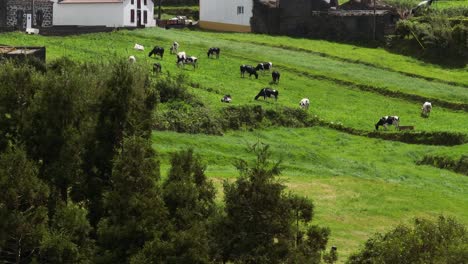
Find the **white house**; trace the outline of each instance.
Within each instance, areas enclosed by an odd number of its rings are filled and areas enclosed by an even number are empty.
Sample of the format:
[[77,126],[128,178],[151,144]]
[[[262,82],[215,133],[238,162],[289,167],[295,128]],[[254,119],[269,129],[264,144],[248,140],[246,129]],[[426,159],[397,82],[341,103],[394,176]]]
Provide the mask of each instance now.
[[56,26],[67,25],[90,26],[125,27],[140,27],[144,26],[149,27],[157,25],[154,19],[154,4],[153,0],[53,0],[54,4],[53,25]]
[[223,31],[246,32],[251,32],[250,19],[252,17],[253,1],[251,0],[200,0],[200,19],[199,24],[201,28]]

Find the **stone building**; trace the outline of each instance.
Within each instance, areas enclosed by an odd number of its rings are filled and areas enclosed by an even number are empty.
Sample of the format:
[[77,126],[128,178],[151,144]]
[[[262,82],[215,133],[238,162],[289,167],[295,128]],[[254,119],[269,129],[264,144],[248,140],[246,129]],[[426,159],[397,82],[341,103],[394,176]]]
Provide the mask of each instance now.
[[49,0],[2,0],[0,4],[0,27],[12,27],[22,29],[26,28],[27,18],[27,14],[32,14],[32,27],[36,27],[39,28],[44,27],[48,27],[52,26],[53,16],[53,2]]
[[[235,14],[235,7],[245,6],[253,9],[245,12],[250,18],[249,22],[245,24],[248,31],[267,34],[274,34],[335,40],[370,40],[375,39],[382,40],[386,34],[391,33],[397,19],[396,15],[390,8],[381,5],[377,6],[375,12],[370,0],[351,0],[346,4],[339,6],[338,0],[200,0],[200,25],[208,29],[226,31],[242,31],[235,27],[226,25],[225,23],[244,25],[239,22],[230,22],[239,17],[239,13]],[[202,23],[205,18],[210,21],[214,21],[221,26],[217,28],[209,27]]]

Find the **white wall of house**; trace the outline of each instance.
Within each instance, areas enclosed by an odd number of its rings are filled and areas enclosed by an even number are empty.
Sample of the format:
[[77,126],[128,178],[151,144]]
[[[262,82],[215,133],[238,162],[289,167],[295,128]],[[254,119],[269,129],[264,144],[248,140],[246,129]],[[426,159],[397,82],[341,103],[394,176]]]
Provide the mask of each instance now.
[[[200,0],[200,21],[213,22],[246,26],[250,26],[250,18],[252,17],[253,1],[251,0]],[[243,13],[238,12],[239,7],[243,7]]]
[[[132,5],[130,0],[126,0],[120,3],[66,3],[66,1],[58,4],[58,0],[54,0],[54,10],[53,25],[68,25],[91,26],[124,27],[136,27],[138,10],[141,10],[141,23],[148,27],[155,26],[154,13],[154,4],[151,0],[147,0],[147,6],[144,5],[144,0],[141,0],[141,9],[137,9],[137,0],[134,0],[134,4]],[[145,25],[143,15],[145,10],[147,13],[147,22]],[[131,22],[131,10],[134,10],[134,22]]]

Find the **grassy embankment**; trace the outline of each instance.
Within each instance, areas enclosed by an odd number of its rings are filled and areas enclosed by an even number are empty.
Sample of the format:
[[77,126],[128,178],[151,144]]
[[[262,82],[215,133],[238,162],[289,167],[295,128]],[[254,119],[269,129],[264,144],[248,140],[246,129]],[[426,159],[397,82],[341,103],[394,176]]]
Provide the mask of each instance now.
[[[435,105],[430,119],[419,118],[420,102],[415,102],[410,95],[439,99],[447,102],[462,104],[468,103],[466,69],[453,70],[425,64],[415,60],[383,51],[326,42],[244,34],[220,34],[200,32],[148,29],[140,31],[123,31],[107,34],[97,34],[63,38],[31,36],[16,33],[0,35],[0,43],[15,45],[46,45],[49,59],[65,56],[82,61],[92,60],[103,61],[131,55],[137,55],[137,62],[150,64],[161,60],[147,57],[147,52],[139,53],[132,49],[134,42],[149,47],[155,45],[167,47],[175,40],[181,43],[181,49],[200,58],[200,67],[194,71],[189,67],[184,70],[176,68],[174,57],[167,54],[161,62],[165,71],[182,72],[201,87],[191,89],[204,103],[214,110],[225,106],[218,101],[223,94],[230,93],[234,99],[233,105],[258,104],[273,109],[280,105],[296,107],[301,97],[309,97],[311,101],[310,113],[331,122],[340,122],[349,127],[370,131],[381,115],[396,114],[402,116],[402,124],[415,125],[418,131],[443,131],[468,133],[468,114],[464,111],[457,111]],[[163,156],[163,169],[167,170],[168,154],[174,150],[191,146],[208,162],[208,173],[220,187],[221,180],[237,177],[232,162],[237,157],[251,158],[245,151],[245,144],[261,140],[272,145],[275,157],[284,159],[284,176],[291,191],[310,197],[316,204],[316,222],[332,228],[331,244],[336,244],[339,248],[342,261],[372,233],[388,229],[395,224],[408,221],[415,216],[434,216],[441,213],[457,216],[463,223],[468,223],[468,177],[427,166],[414,165],[425,155],[432,153],[456,153],[453,157],[468,153],[468,145],[445,147],[413,145],[354,136],[328,129],[316,127],[299,129],[275,128],[251,132],[241,131],[228,132],[225,136],[188,135],[169,132],[155,132],[153,138],[155,147]],[[253,98],[260,88],[267,86],[271,76],[264,74],[258,80],[239,77],[239,64],[253,64],[263,60],[272,61],[282,74],[281,84],[275,87],[280,91],[279,101],[255,102]],[[206,59],[206,49],[211,46],[222,47],[221,60]],[[384,95],[388,91],[400,91],[393,99]],[[258,43],[272,43],[285,48],[267,46]],[[362,86],[371,87],[371,91],[363,91]],[[436,78],[441,81],[428,81],[427,77]]]

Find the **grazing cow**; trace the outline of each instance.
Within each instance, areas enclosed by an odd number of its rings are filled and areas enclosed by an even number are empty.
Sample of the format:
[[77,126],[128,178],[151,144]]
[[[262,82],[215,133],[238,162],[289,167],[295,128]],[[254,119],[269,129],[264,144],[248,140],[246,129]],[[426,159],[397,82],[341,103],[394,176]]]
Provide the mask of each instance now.
[[150,57],[153,55],[159,55],[161,58],[162,60],[164,53],[164,48],[162,47],[157,46],[153,48],[149,54],[149,58]]
[[264,63],[259,63],[256,68],[257,71],[263,71],[272,69],[272,62],[262,62]]
[[273,71],[272,73],[272,77],[273,83],[279,83],[280,77],[280,73],[277,71]]
[[259,100],[257,99],[262,96],[264,97],[264,101],[267,97],[269,98],[274,96],[276,101],[278,98],[279,92],[276,90],[269,88],[264,88],[260,90],[260,91],[254,99],[257,100]]
[[135,56],[131,55],[130,57],[129,55],[128,61],[133,64],[134,63],[136,63],[136,59]]
[[228,103],[230,103],[232,100],[231,96],[228,94],[229,95],[224,95],[222,99],[221,98],[221,102]]
[[220,54],[220,48],[214,47],[213,47],[209,49],[207,53],[209,59],[212,56],[216,55],[217,60],[218,59]]
[[162,65],[159,63],[154,63],[153,66],[153,73],[161,73],[162,71]]
[[187,64],[191,65],[195,68],[194,69],[198,66],[197,61],[198,61],[197,57],[192,56],[188,56],[184,59],[181,59],[177,64],[179,67],[182,66],[184,67],[186,63]]
[[179,44],[176,42],[174,42],[171,47],[170,49],[170,53],[172,54],[176,54],[178,52]]
[[300,102],[300,104],[299,104],[302,109],[308,110],[310,103],[309,99],[307,98],[303,98]]
[[249,73],[249,79],[253,74],[257,80],[258,79],[258,75],[257,71],[253,66],[249,65],[241,65],[240,67],[241,77],[244,77],[245,72]]
[[139,44],[135,44],[134,49],[140,51],[144,51],[144,46],[143,46]]
[[432,104],[429,102],[425,102],[422,107],[421,110],[422,110],[421,115],[423,117],[429,117],[430,113],[432,109]]
[[187,57],[186,53],[183,51],[178,53],[177,52],[176,58],[177,56],[177,60],[176,63],[179,64],[179,62],[180,62],[186,59]]
[[398,129],[400,120],[398,116],[383,116],[375,125],[375,129],[378,130],[378,127],[381,126],[383,126],[387,131],[387,126],[389,125],[393,125]]

